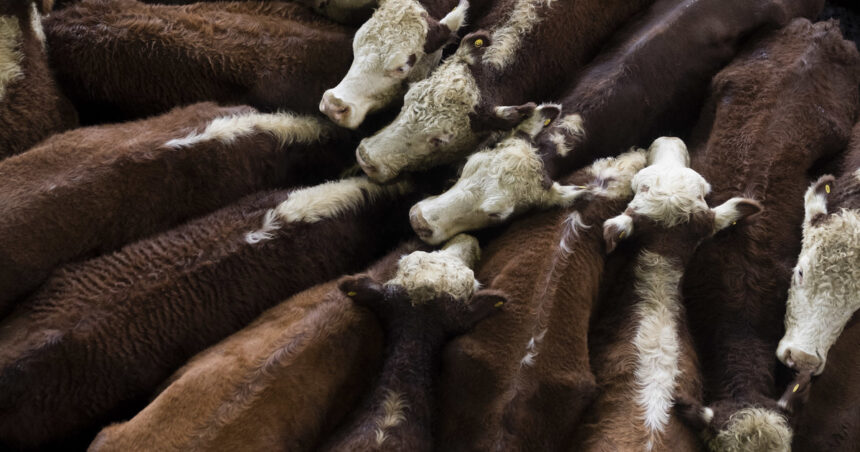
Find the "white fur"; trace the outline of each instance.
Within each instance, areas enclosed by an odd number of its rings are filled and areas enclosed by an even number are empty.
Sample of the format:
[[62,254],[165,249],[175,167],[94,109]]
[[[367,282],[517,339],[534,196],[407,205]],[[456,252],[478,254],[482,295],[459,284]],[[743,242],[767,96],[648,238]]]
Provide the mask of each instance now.
[[21,66],[24,56],[21,49],[22,41],[22,31],[18,19],[13,16],[0,16],[0,100],[2,100],[9,85],[16,80],[23,78],[24,74]]
[[709,448],[715,452],[789,452],[791,449],[792,431],[784,417],[778,413],[762,408],[747,408],[737,412],[731,416],[726,428],[720,431],[708,443]]
[[416,251],[401,258],[395,276],[385,284],[394,284],[402,286],[406,289],[413,304],[419,304],[427,302],[446,292],[457,299],[467,301],[478,287],[472,269],[479,259],[480,250],[477,239],[469,235],[459,234],[452,239],[443,249],[429,253],[421,251]]
[[737,207],[741,202],[746,201],[746,198],[734,197],[713,209],[715,216],[714,230],[717,231],[732,225],[741,218],[741,214]]
[[529,341],[526,347],[526,355],[521,359],[520,365],[524,367],[530,367],[534,366],[534,361],[538,354],[538,349],[539,345],[542,341],[547,331],[546,327],[538,334],[532,337]]
[[825,214],[827,213],[827,207],[826,192],[819,195],[816,191],[817,181],[809,187],[805,193],[804,200],[805,213],[804,224],[806,228],[811,222],[811,221],[816,215]]
[[392,179],[405,170],[421,170],[455,161],[474,149],[479,139],[471,129],[469,115],[479,103],[480,95],[476,82],[467,65],[468,49],[461,47],[426,79],[412,84],[404,98],[404,106],[394,121],[371,137],[364,139],[360,145],[360,152],[364,153],[365,163],[376,167],[378,172],[368,175],[381,182]]
[[356,177],[329,182],[315,186],[298,190],[290,194],[289,198],[275,208],[278,218],[285,222],[303,222],[314,223],[326,218],[331,218],[351,210],[358,210],[367,202],[373,202],[380,197],[387,196],[395,197],[403,195],[413,190],[411,184],[405,181],[388,185],[379,185],[372,182],[363,177]]
[[273,232],[281,228],[281,224],[275,209],[271,209],[265,214],[262,227],[258,230],[247,233],[245,237],[246,242],[250,244],[255,244],[264,241],[273,239]]
[[675,382],[680,372],[678,361],[680,354],[680,346],[677,329],[680,301],[678,289],[682,274],[676,263],[656,253],[644,251],[637,258],[635,270],[635,291],[640,300],[636,306],[637,328],[633,341],[637,354],[637,362],[635,371],[636,391],[635,400],[644,413],[644,424],[651,435],[645,449],[650,450],[664,430],[669,420],[674,398]]
[[537,9],[550,6],[557,0],[517,0],[514,6],[507,17],[505,22],[495,29],[492,35],[493,45],[488,48],[483,57],[483,63],[493,66],[499,70],[503,70],[513,62],[522,41],[542,19]]
[[631,148],[630,150],[616,157],[609,157],[595,160],[589,168],[589,172],[593,176],[593,180],[591,189],[594,194],[613,199],[629,198],[633,193],[631,183],[634,176],[646,166],[646,150],[635,148]]
[[[786,332],[777,349],[778,358],[786,363],[786,354],[789,347],[820,358],[821,362],[813,371],[817,374],[823,370],[828,351],[838,338],[850,318],[860,307],[860,210],[842,209],[835,212],[816,225],[805,224],[803,230],[803,245],[788,296],[785,324]],[[802,368],[807,363],[796,363]]]
[[561,120],[556,122],[552,133],[549,140],[554,143],[556,148],[556,152],[561,156],[566,156],[572,149],[572,145],[567,142],[566,136],[572,136],[578,142],[584,139],[586,133],[584,127],[583,120],[580,114],[576,113],[564,116]]
[[405,412],[409,407],[407,403],[403,398],[402,394],[389,390],[382,404],[383,414],[375,422],[376,426],[375,435],[376,445],[381,446],[387,438],[387,430],[396,427],[406,420]]
[[564,226],[565,230],[559,243],[559,247],[566,255],[571,253],[572,249],[568,245],[566,239],[568,237],[575,239],[579,239],[580,230],[588,229],[592,227],[584,223],[580,212],[574,210],[564,221]]
[[225,143],[231,143],[237,139],[255,133],[268,133],[272,135],[283,145],[294,143],[309,143],[320,141],[333,131],[333,126],[313,116],[302,116],[291,113],[279,113],[267,114],[254,112],[217,118],[211,121],[202,132],[193,132],[185,137],[168,141],[165,146],[177,148],[193,146],[206,141],[216,140]]
[[31,6],[30,16],[31,24],[33,30],[37,38],[42,45],[43,51],[46,47],[46,36],[42,24],[42,18],[34,2]]

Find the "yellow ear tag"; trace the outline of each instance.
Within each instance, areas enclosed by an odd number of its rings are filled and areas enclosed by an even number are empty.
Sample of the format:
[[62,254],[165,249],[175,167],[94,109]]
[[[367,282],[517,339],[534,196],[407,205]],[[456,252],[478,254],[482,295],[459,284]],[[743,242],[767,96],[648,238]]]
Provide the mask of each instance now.
[[829,194],[831,190],[830,189],[829,183],[825,185],[825,190],[827,194]]
[[498,308],[502,306],[505,303],[500,301],[501,302],[497,302],[494,306],[494,308]]
[[544,127],[548,126],[551,122],[551,120],[549,119],[545,119],[544,123]]
[[347,293],[347,296],[352,297],[356,296],[357,294],[356,292],[352,291],[351,291]]
[[737,221],[735,221],[731,224],[734,225],[738,224],[737,223]]
[[474,40],[474,46],[477,47],[482,47],[484,43],[483,39],[479,39],[481,38]]
[[622,231],[619,236],[619,239],[623,239],[625,237],[626,231]]
[[795,393],[797,392],[799,388],[799,384],[796,384],[793,389],[792,392]]

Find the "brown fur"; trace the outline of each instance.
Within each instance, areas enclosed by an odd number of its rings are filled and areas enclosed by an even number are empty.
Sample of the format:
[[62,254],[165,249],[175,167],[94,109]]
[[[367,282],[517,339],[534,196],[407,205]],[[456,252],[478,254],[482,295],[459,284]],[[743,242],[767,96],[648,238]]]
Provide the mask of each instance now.
[[[550,177],[557,178],[589,163],[596,158],[621,152],[631,146],[649,142],[662,135],[676,134],[688,129],[704,101],[709,81],[735,54],[746,37],[757,29],[784,25],[795,16],[815,17],[823,4],[823,0],[683,0],[660,0],[648,9],[644,16],[620,31],[607,47],[583,73],[562,100],[564,115],[578,113],[583,117],[584,134],[574,134],[555,125],[541,134],[541,151]],[[561,133],[569,154],[558,155],[555,143],[549,140],[550,135]]]
[[831,214],[837,213],[840,208],[853,209],[860,209],[860,179],[857,175],[857,171],[860,170],[860,121],[853,127],[851,138],[845,153],[842,168],[841,175],[833,182],[833,193],[827,196],[827,211]]
[[[445,351],[440,398],[441,412],[445,414],[440,427],[440,444],[456,445],[455,450],[553,450],[562,445],[596,392],[596,384],[590,368],[587,345],[588,321],[602,273],[604,254],[601,223],[621,211],[626,201],[596,197],[588,202],[577,203],[572,208],[542,212],[514,223],[485,249],[477,278],[490,288],[505,291],[510,300],[499,314],[478,325],[474,331],[452,341]],[[533,367],[520,367],[530,339],[543,330],[547,331],[537,347]],[[569,231],[564,221],[572,212],[579,212],[590,228],[578,230],[578,238]],[[583,172],[571,176],[569,183],[581,185],[602,183]],[[571,251],[567,257],[559,247],[562,238]]]
[[712,205],[741,194],[761,200],[765,211],[757,221],[724,231],[699,249],[688,271],[684,287],[691,326],[704,365],[706,402],[715,410],[713,427],[721,429],[731,415],[743,407],[756,406],[778,411],[775,400],[779,393],[774,382],[775,350],[783,331],[783,320],[791,270],[799,254],[804,192],[808,185],[806,173],[816,159],[833,155],[846,145],[857,112],[860,59],[853,44],[843,40],[835,23],[810,24],[806,19],[796,19],[788,27],[751,42],[735,61],[714,78],[711,96],[697,128],[692,167],[713,184],[709,200]]
[[246,233],[259,229],[266,213],[291,195],[288,191],[256,194],[238,203],[156,237],[132,244],[117,252],[57,271],[40,290],[0,325],[0,414],[0,445],[35,446],[90,429],[134,412],[159,384],[191,356],[246,325],[268,307],[307,287],[362,268],[394,245],[409,232],[406,211],[420,194],[398,197],[384,196],[366,201],[365,206],[315,223],[290,222],[271,232],[270,239],[251,245],[246,240]]
[[317,113],[319,99],[327,87],[333,86],[348,69],[351,59],[352,29],[332,23],[297,4],[274,2],[233,2],[201,3],[184,6],[146,5],[133,0],[86,0],[49,16],[45,23],[51,61],[63,88],[89,122],[138,117],[159,113],[179,105],[202,101],[250,105],[265,111],[284,109],[311,114]]
[[[46,53],[31,24],[32,1],[16,0],[5,0],[0,7],[0,16],[16,16],[23,36],[18,49],[23,55],[21,66],[23,77],[13,81],[5,88],[5,93],[0,99],[0,159],[23,152],[37,143],[49,136],[77,126],[78,120],[77,113],[69,101],[60,91],[48,65]],[[36,1],[38,7],[43,10],[50,5]]]
[[53,137],[25,154],[0,162],[0,312],[5,313],[15,299],[35,288],[60,264],[112,251],[130,242],[167,229],[196,216],[210,212],[255,191],[317,183],[337,176],[348,164],[354,144],[348,137],[332,130],[322,134],[322,141],[310,144],[294,143],[282,146],[276,137],[266,132],[251,133],[228,144],[212,140],[177,149],[165,146],[168,141],[202,130],[215,118],[255,112],[249,107],[225,108],[207,103],[174,110],[162,116],[136,122],[79,129]]

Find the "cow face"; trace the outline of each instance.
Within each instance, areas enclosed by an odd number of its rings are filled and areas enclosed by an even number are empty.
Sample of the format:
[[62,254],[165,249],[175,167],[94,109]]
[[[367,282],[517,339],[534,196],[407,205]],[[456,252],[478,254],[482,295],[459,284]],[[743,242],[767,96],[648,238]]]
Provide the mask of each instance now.
[[[692,225],[692,240],[701,240],[734,223],[761,210],[760,203],[744,198],[733,198],[711,210],[704,199],[710,190],[710,186],[701,175],[689,168],[689,155],[685,145],[680,139],[663,137],[654,141],[648,152],[648,166],[634,176],[631,185],[635,195],[624,214],[609,219],[604,224],[604,236],[608,252],[612,251],[620,241],[629,238],[639,229],[652,230],[656,227],[666,232],[672,229],[672,235],[677,235],[677,226]],[[693,243],[692,250],[699,243]]]
[[[860,307],[860,211],[853,209],[842,209],[831,213],[827,212],[826,197],[833,188],[834,180],[832,176],[823,176],[806,191],[802,250],[795,268],[788,296],[785,324],[786,332],[777,349],[777,358],[787,366],[801,372],[811,372],[816,375],[821,373],[824,368],[829,348],[833,345],[852,316]],[[860,170],[855,176],[860,178]]]
[[361,124],[368,113],[385,107],[404,92],[407,82],[424,79],[439,62],[443,46],[454,34],[464,21],[468,3],[464,0],[440,21],[431,18],[423,7],[416,0],[383,0],[370,19],[363,24],[356,33],[353,42],[354,59],[348,73],[336,87],[325,92],[320,104],[320,110],[339,125],[354,129]]
[[456,53],[449,58],[426,79],[411,85],[404,99],[404,106],[394,121],[371,137],[364,139],[357,150],[357,160],[367,175],[379,182],[385,182],[395,177],[403,171],[413,171],[453,162],[476,147],[480,137],[471,129],[469,115],[474,112],[480,101],[480,94],[470,66],[475,61],[474,42],[468,42],[464,39]]

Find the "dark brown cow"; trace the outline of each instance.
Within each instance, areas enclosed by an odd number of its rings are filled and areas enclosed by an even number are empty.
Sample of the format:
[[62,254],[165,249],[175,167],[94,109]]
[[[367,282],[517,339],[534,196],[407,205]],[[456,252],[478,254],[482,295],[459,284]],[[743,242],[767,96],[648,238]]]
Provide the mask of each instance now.
[[713,189],[708,200],[714,204],[742,194],[762,201],[765,211],[758,220],[720,234],[699,248],[687,272],[684,286],[691,327],[702,362],[705,379],[705,400],[713,410],[711,447],[717,450],[784,450],[790,447],[791,432],[775,401],[779,392],[774,383],[774,352],[780,338],[791,269],[800,251],[800,235],[804,212],[802,204],[807,172],[817,159],[834,155],[845,147],[857,114],[860,57],[852,43],[843,40],[835,22],[813,24],[800,18],[785,28],[754,41],[733,62],[713,79],[711,96],[697,128],[692,167],[711,182]]
[[[164,390],[145,408],[129,421],[104,428],[90,447],[91,452],[124,451],[144,449],[160,451],[202,449],[286,451],[311,450],[357,404],[372,382],[382,355],[382,334],[373,316],[355,305],[338,287],[338,281],[332,281],[302,292],[264,313],[252,324],[199,354],[171,377]],[[393,277],[399,258],[419,248],[419,242],[411,241],[400,246],[368,269],[364,274],[380,281]]]
[[45,37],[42,27],[42,15],[50,11],[51,1],[5,0],[0,5],[0,159],[22,152],[52,134],[77,126],[77,114],[69,101],[59,90],[47,63]]
[[458,160],[474,150],[481,138],[487,135],[487,122],[494,122],[495,114],[492,110],[496,105],[517,105],[554,96],[596,53],[613,32],[634,14],[651,4],[655,0],[588,0],[566,1],[542,0],[510,0],[493,6],[478,24],[492,31],[480,31],[464,37],[457,51],[433,72],[430,77],[411,85],[404,99],[404,106],[394,121],[371,137],[364,139],[356,152],[357,160],[368,175],[378,181],[388,181],[404,171],[414,171]]
[[360,275],[341,280],[340,289],[358,304],[369,307],[380,320],[386,333],[387,343],[382,371],[369,398],[362,408],[353,415],[353,420],[322,449],[335,451],[381,451],[385,450],[424,451],[433,450],[432,428],[435,403],[434,381],[439,371],[439,351],[449,336],[463,333],[507,301],[503,294],[490,290],[476,291],[478,284],[470,267],[477,263],[480,251],[477,240],[470,236],[460,235],[455,237],[441,250],[431,253],[416,251],[400,260],[396,274],[386,283],[369,275]]
[[164,112],[175,106],[201,101],[250,105],[265,111],[284,108],[301,113],[316,113],[319,96],[347,70],[351,57],[350,47],[352,29],[332,23],[297,4],[273,2],[235,2],[201,3],[185,6],[148,5],[132,0],[86,0],[49,16],[45,21],[50,61],[65,92],[76,104],[87,122],[144,116]]
[[35,288],[60,264],[112,251],[126,244],[219,208],[242,197],[260,190],[308,185],[334,178],[350,163],[355,142],[326,121],[313,117],[288,114],[261,114],[249,107],[223,108],[209,102],[175,110],[162,116],[136,122],[79,129],[55,136],[24,154],[0,162],[0,312],[5,313],[16,298]]
[[500,313],[477,325],[474,331],[452,341],[445,351],[440,395],[442,416],[439,444],[456,446],[456,450],[554,450],[562,445],[595,393],[596,383],[590,369],[587,344],[588,320],[601,278],[604,253],[601,223],[621,211],[632,196],[630,180],[645,164],[644,152],[632,151],[616,158],[601,160],[571,176],[567,182],[590,186],[593,197],[587,203],[584,199],[568,209],[546,211],[514,223],[486,248],[477,278],[489,288],[504,291],[510,299]]
[[298,190],[260,194],[158,236],[132,244],[117,252],[57,271],[39,290],[0,325],[0,444],[31,446],[57,440],[129,413],[159,384],[191,356],[247,324],[267,308],[296,292],[348,272],[358,271],[393,246],[408,232],[407,208],[415,199],[410,181],[381,187],[359,177]]
[[663,137],[655,141],[649,150],[648,165],[633,178],[632,186],[636,194],[624,213],[604,222],[603,233],[609,253],[618,245],[618,251],[609,257],[598,311],[593,318],[589,341],[594,370],[600,390],[575,450],[608,452],[613,451],[695,451],[701,448],[696,432],[688,429],[679,417],[673,416],[672,406],[677,393],[688,398],[701,400],[701,380],[691,339],[686,329],[680,288],[685,269],[700,242],[721,230],[759,212],[761,204],[746,198],[733,198],[712,209],[704,202],[710,188],[706,180],[689,168],[689,155],[681,139]]

